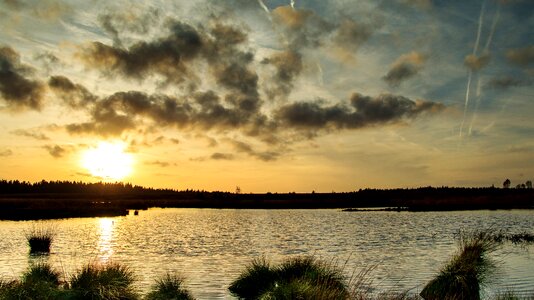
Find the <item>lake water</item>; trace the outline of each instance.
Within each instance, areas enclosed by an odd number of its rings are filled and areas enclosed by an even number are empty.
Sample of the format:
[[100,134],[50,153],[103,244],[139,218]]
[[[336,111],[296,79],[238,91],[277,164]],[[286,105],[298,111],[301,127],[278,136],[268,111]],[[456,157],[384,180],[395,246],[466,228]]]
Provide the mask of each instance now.
[[[253,258],[264,256],[276,263],[288,257],[309,254],[342,265],[347,277],[366,268],[374,268],[368,276],[375,291],[420,291],[455,251],[457,231],[489,228],[511,232],[534,231],[534,210],[435,212],[342,212],[338,210],[227,210],[205,209],[152,209],[124,217],[67,219],[42,222],[29,221],[17,222],[0,220],[0,275],[4,278],[18,278],[30,264],[39,258],[29,257],[25,235],[34,226],[52,226],[57,234],[50,255],[39,259],[48,261],[55,267],[70,275],[87,263],[111,261],[127,264],[138,276],[138,287],[143,293],[159,277],[168,272],[177,272],[185,276],[187,286],[198,299],[232,299],[227,290],[228,285]],[[506,244],[492,255],[499,265],[495,278],[484,290],[486,297],[498,291],[511,290],[534,294],[534,246],[517,246]]]

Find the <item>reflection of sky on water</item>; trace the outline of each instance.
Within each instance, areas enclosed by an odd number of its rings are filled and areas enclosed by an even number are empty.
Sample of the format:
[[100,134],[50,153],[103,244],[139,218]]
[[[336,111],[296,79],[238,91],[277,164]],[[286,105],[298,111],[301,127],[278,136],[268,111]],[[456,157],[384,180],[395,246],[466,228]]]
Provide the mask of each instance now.
[[113,254],[113,243],[112,243],[114,227],[114,220],[107,218],[100,218],[99,221],[99,226],[100,232],[99,230],[98,251],[98,260],[101,262],[106,262],[110,259]]

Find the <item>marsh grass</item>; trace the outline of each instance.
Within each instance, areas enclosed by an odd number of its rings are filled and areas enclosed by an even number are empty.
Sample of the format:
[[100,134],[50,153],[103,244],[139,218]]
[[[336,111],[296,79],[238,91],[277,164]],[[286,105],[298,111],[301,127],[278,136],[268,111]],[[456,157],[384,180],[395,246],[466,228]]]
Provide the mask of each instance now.
[[336,267],[335,265],[326,263],[310,256],[290,258],[286,260],[277,266],[271,266],[264,258],[253,260],[239,276],[229,287],[230,292],[235,296],[244,299],[348,299],[351,294],[342,274],[342,269]]
[[52,227],[48,226],[34,226],[27,234],[26,232],[26,237],[28,244],[30,248],[30,254],[46,254],[50,253],[50,248],[56,234],[56,230]]
[[127,300],[140,299],[132,286],[135,280],[134,274],[125,266],[119,264],[111,263],[104,265],[90,264],[86,266],[78,273],[73,276],[70,281],[70,292],[73,299],[88,299],[97,300],[102,299],[113,300]]
[[157,280],[155,284],[145,298],[147,300],[192,300],[194,299],[191,294],[187,290],[183,288],[183,278],[175,274],[171,274],[167,273],[164,277]]
[[60,273],[51,268],[48,264],[41,263],[32,266],[24,273],[20,281],[12,281],[0,283],[0,299],[4,299],[8,300],[15,299],[34,299],[38,300],[59,299],[63,299],[63,293],[60,287]]
[[496,267],[494,262],[487,255],[496,250],[500,244],[489,231],[478,231],[473,233],[460,232],[459,239],[459,250],[442,269],[437,276],[428,283],[423,289],[420,294],[425,300],[434,299],[480,299],[480,292],[481,286],[485,284],[492,274]]

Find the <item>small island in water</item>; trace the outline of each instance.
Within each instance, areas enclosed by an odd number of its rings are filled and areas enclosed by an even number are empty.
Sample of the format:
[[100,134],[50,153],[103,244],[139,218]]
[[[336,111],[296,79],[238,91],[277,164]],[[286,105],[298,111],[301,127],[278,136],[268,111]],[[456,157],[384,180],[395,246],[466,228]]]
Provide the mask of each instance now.
[[406,189],[362,189],[350,192],[313,193],[249,193],[193,190],[180,190],[147,188],[126,183],[90,183],[67,181],[41,181],[33,183],[21,181],[0,180],[0,220],[23,220],[80,217],[115,216],[126,215],[131,210],[139,210],[157,207],[190,208],[275,209],[303,209],[336,208],[352,211],[360,211],[364,208],[387,211],[433,211],[456,210],[501,209],[534,209],[534,191],[530,184],[513,188],[506,186],[502,188],[492,187],[475,188],[455,187],[426,187]]

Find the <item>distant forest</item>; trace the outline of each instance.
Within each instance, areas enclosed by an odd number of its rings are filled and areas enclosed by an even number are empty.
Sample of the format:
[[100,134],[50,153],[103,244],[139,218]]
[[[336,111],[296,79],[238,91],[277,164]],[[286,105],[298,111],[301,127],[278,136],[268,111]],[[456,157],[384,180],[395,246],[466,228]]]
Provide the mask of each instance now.
[[152,207],[215,208],[249,208],[268,209],[291,208],[309,209],[320,208],[384,208],[395,211],[429,211],[452,210],[493,209],[534,209],[534,190],[529,182],[510,189],[509,180],[504,181],[503,188],[491,187],[474,188],[456,187],[424,187],[409,189],[362,189],[350,192],[312,193],[240,193],[238,187],[235,193],[216,191],[158,189],[141,187],[126,183],[107,183],[103,182],[93,183],[66,181],[44,181],[34,182],[0,180],[0,219],[25,219],[127,214],[130,209],[146,209]]

